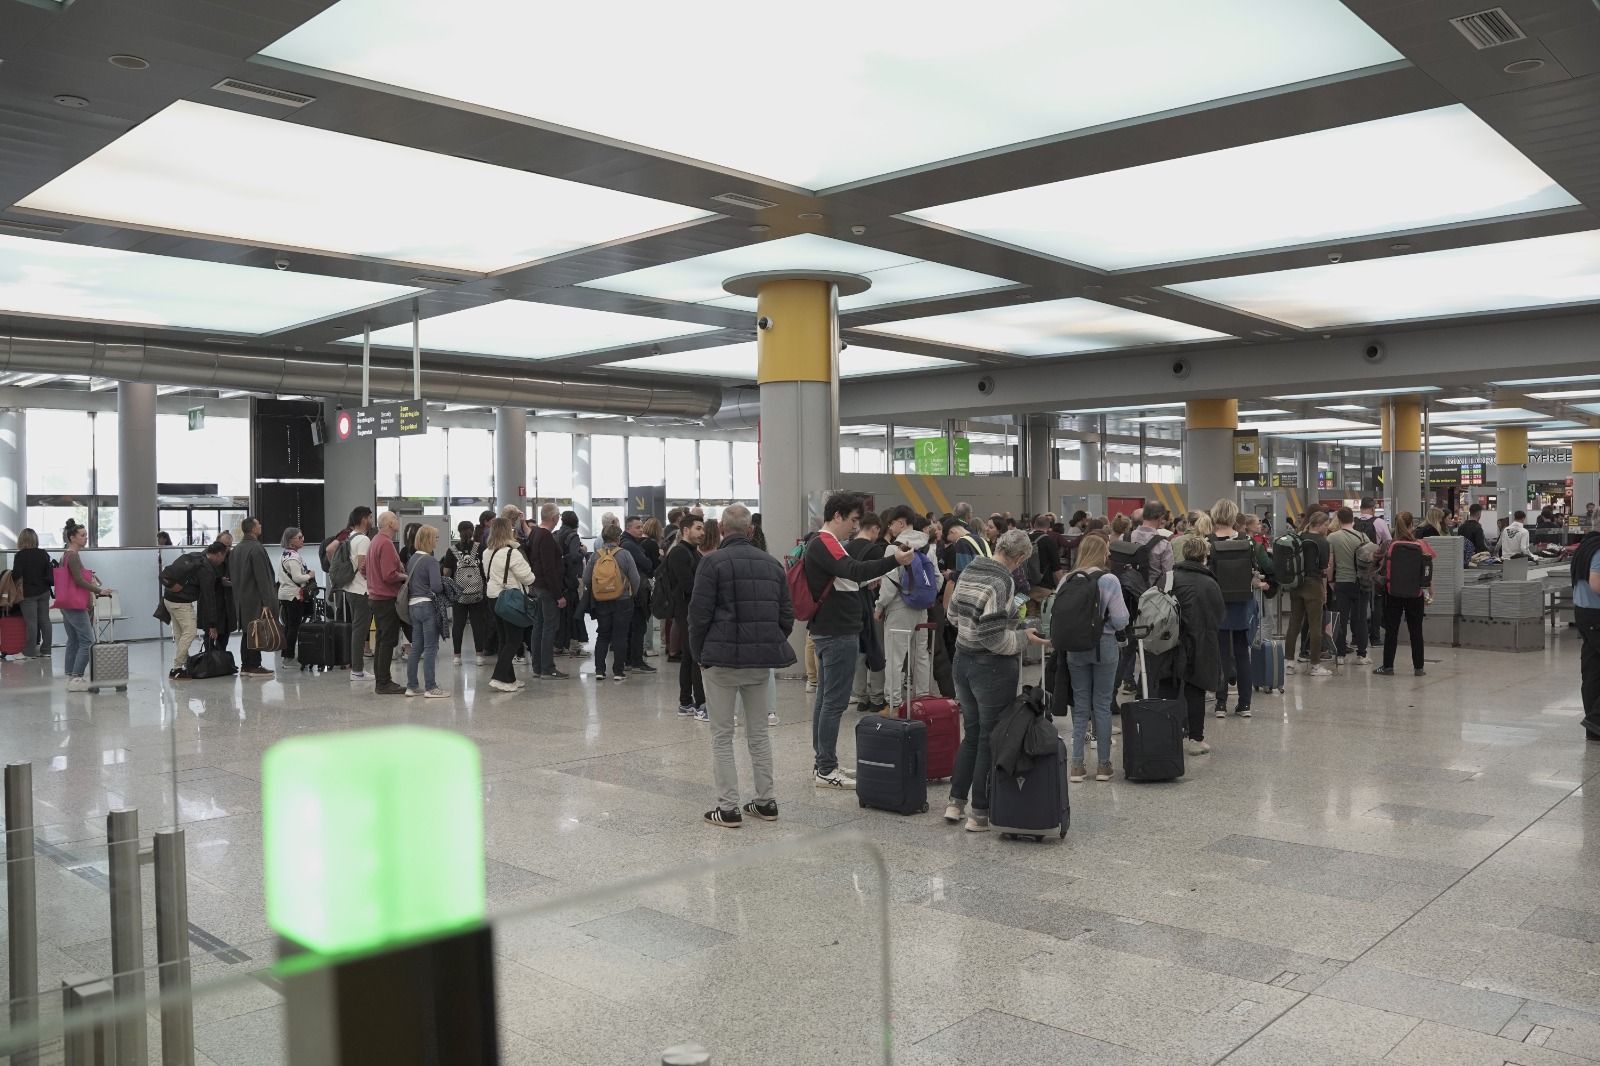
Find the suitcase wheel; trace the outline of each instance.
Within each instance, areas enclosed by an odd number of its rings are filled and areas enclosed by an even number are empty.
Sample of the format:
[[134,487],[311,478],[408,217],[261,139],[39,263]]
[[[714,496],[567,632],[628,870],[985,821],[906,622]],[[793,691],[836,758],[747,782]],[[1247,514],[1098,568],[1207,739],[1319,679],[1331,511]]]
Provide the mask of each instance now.
[[867,805],[864,799],[858,799],[858,804],[860,808],[866,808]]

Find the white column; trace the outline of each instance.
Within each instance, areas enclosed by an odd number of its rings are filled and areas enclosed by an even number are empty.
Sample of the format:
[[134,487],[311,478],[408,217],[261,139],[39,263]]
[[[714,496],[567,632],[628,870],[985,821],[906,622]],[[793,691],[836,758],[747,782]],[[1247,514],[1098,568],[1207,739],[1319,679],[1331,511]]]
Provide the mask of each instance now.
[[119,382],[117,396],[118,426],[118,468],[119,484],[117,517],[118,543],[123,547],[156,546],[158,518],[157,500],[156,433],[157,391],[154,383]]
[[527,502],[524,493],[526,486],[526,460],[527,438],[526,411],[521,408],[502,408],[495,410],[494,456],[495,488],[498,507],[513,504],[527,511]]
[[16,546],[17,536],[26,524],[26,443],[25,412],[20,409],[0,409],[0,547],[11,548]]
[[1095,482],[1102,480],[1100,423],[1096,416],[1079,416],[1078,427],[1081,435],[1079,447],[1080,465],[1080,480]]
[[[588,434],[573,434],[572,442],[573,478],[572,487],[573,509],[578,516],[580,536],[586,538],[594,537],[592,507],[592,437]],[[624,438],[625,456],[628,438]]]

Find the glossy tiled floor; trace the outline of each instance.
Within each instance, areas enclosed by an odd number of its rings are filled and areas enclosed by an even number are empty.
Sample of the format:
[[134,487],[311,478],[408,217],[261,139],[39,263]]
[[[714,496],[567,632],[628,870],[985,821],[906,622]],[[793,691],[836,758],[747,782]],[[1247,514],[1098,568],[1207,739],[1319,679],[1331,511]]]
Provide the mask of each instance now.
[[[489,902],[499,912],[576,899],[496,924],[505,1062],[644,1064],[667,1043],[692,1037],[711,1045],[717,1063],[882,1061],[875,1025],[879,894],[865,851],[837,839],[784,857],[584,899],[586,889],[847,826],[880,845],[890,868],[895,1061],[914,1064],[1219,1063],[1241,1066],[1397,1063],[1537,1066],[1600,1061],[1600,847],[1592,775],[1600,769],[1600,744],[1585,745],[1578,726],[1577,641],[1565,633],[1542,655],[1432,650],[1428,677],[1292,679],[1286,696],[1258,696],[1253,719],[1207,720],[1213,751],[1173,785],[1087,784],[1075,788],[1073,831],[1059,848],[960,833],[937,819],[861,812],[853,796],[812,789],[806,700],[798,682],[782,684],[776,749],[783,820],[726,832],[699,822],[711,799],[707,727],[675,716],[675,673],[596,684],[584,676],[507,696],[487,690],[488,669],[440,667],[449,702],[378,698],[337,674],[164,685],[153,644],[134,649],[135,682],[127,694],[69,695],[34,662],[0,666],[1,755],[34,761],[38,814],[52,845],[40,859],[42,977],[109,969],[103,883],[93,842],[110,807],[138,805],[146,830],[179,818],[187,831],[198,982],[212,981],[272,957],[262,913],[258,764],[271,742],[298,733],[410,720],[457,730],[478,741],[484,758]],[[280,1062],[282,1010],[273,988],[247,981],[196,1006],[202,1064]]]

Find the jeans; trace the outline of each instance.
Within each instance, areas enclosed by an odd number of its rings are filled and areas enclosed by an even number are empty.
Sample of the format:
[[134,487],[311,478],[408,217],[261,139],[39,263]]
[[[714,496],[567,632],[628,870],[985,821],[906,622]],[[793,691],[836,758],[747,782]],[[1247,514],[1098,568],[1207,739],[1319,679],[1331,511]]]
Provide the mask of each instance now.
[[23,599],[21,606],[25,629],[24,655],[49,657],[52,651],[53,629],[49,614],[51,593],[47,592]]
[[66,648],[64,666],[65,675],[69,678],[83,678],[89,666],[92,647],[95,641],[88,610],[71,610],[63,609],[62,613],[66,637]]
[[1584,713],[1583,726],[1590,735],[1600,736],[1600,609],[1578,607],[1574,609],[1575,622],[1582,638],[1581,661],[1581,690]]
[[[955,687],[963,716],[963,735],[956,759],[950,793],[953,802],[964,803],[970,790],[972,812],[985,815],[989,808],[989,793],[992,764],[989,735],[1000,714],[1011,705],[1017,695],[1021,656],[1003,656],[957,648],[953,670]],[[1105,731],[1109,738],[1109,724]]]
[[[1249,630],[1232,630],[1220,629],[1217,637],[1220,657],[1225,676],[1230,656],[1233,662],[1234,676],[1237,682],[1237,707],[1240,711],[1250,708],[1253,692],[1253,684],[1250,655]],[[1226,706],[1229,691],[1225,680],[1217,692],[1218,707]]]
[[1326,597],[1326,587],[1320,579],[1307,579],[1289,593],[1291,606],[1286,654],[1293,659],[1296,650],[1294,646],[1300,639],[1301,629],[1305,627],[1307,633],[1306,644],[1310,665],[1315,668],[1321,661],[1323,638],[1322,615]]
[[1073,685],[1073,764],[1084,764],[1086,731],[1092,714],[1094,724],[1098,763],[1107,764],[1111,761],[1111,705],[1120,665],[1119,649],[1114,634],[1103,634],[1097,651],[1070,651],[1066,653]]
[[535,675],[551,674],[555,671],[554,650],[557,633],[561,623],[561,610],[557,605],[557,597],[553,592],[536,586],[530,593],[535,621],[529,635],[530,661]]
[[1368,594],[1363,591],[1357,582],[1341,582],[1334,585],[1334,609],[1336,613],[1334,624],[1335,652],[1341,658],[1350,654],[1350,646],[1347,640],[1347,631],[1353,624],[1356,655],[1365,657],[1369,651],[1367,619],[1367,608]]
[[196,605],[191,602],[182,603],[164,600],[165,605],[171,617],[171,628],[175,646],[175,653],[172,669],[181,671],[185,669],[193,641],[197,633],[197,614]]
[[486,655],[491,642],[489,635],[493,627],[493,620],[486,600],[469,605],[455,604],[452,609],[452,633],[454,654],[461,654],[464,634],[470,622],[472,632],[474,649],[477,655]]
[[494,617],[498,635],[495,667],[491,679],[505,683],[512,683],[516,680],[513,661],[519,650],[519,628],[496,614]]
[[595,645],[595,676],[604,675],[606,657],[609,650],[613,659],[613,674],[624,674],[628,662],[632,625],[635,613],[631,602],[625,600],[596,604],[597,634]]
[[346,593],[347,611],[350,621],[350,669],[353,674],[363,672],[365,662],[364,653],[368,633],[373,617],[371,602],[365,594]]
[[812,638],[816,650],[817,670],[817,689],[813,710],[813,735],[814,771],[821,775],[831,774],[838,766],[836,750],[841,718],[848,704],[859,643],[858,634],[844,635],[817,635]]
[[423,687],[430,690],[437,687],[435,671],[439,634],[437,626],[437,615],[432,603],[411,605],[412,631],[412,642],[407,661],[407,689],[418,689],[418,664],[420,659],[422,665]]
[[372,613],[377,625],[377,633],[373,656],[375,677],[378,684],[392,684],[391,665],[399,641],[400,623],[394,599],[371,600]]
[[[704,682],[702,670],[685,642],[681,649],[681,655],[679,665],[679,701],[681,706],[707,706],[707,690]],[[687,623],[683,622],[680,627],[687,632]]]
[[[704,670],[713,759],[713,769],[718,809],[733,810],[741,805],[734,745],[736,704],[742,701],[746,709],[744,723],[754,782],[754,799],[758,804],[774,801],[774,772],[769,730],[765,715],[749,710],[760,701],[765,701],[772,671],[765,668],[713,668]],[[686,642],[683,649],[687,661],[688,651]]]
[[1396,657],[1400,623],[1403,618],[1407,626],[1413,666],[1416,670],[1424,669],[1424,643],[1423,632],[1424,602],[1422,596],[1410,597],[1386,596],[1384,600],[1385,621],[1383,667],[1392,668]]

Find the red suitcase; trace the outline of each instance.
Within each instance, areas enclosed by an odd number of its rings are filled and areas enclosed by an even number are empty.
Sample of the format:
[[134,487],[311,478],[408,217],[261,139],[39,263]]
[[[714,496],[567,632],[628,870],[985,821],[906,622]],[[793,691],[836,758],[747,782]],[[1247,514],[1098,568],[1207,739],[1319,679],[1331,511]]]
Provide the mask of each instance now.
[[24,618],[14,610],[0,614],[0,656],[19,655],[23,653],[26,638]]
[[[910,644],[908,640],[903,699],[895,710],[896,716],[924,722],[927,728],[927,777],[928,781],[945,780],[952,777],[961,737],[961,712],[957,702],[933,692],[911,693],[916,684],[912,678]],[[929,622],[917,626],[915,632],[928,631],[930,668],[932,660],[932,642],[937,627]]]

